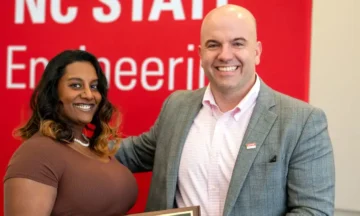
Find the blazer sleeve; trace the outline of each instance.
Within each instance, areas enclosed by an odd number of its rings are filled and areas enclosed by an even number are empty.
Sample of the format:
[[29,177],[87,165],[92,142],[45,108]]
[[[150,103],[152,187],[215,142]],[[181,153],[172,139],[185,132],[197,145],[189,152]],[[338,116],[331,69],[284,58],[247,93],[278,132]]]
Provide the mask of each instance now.
[[335,176],[334,159],[332,146],[329,135],[327,121],[325,114],[322,110],[315,108],[310,114],[303,128],[303,130],[297,144],[291,157],[289,166],[287,188],[288,186],[288,211],[287,216],[298,215],[333,215],[334,213]]
[[162,122],[164,119],[166,107],[169,101],[171,96],[169,96],[165,101],[162,106],[160,113],[154,124],[149,131],[142,134],[138,136],[133,136],[123,139],[119,149],[115,155],[115,158],[119,161],[125,166],[129,168],[133,172],[141,172],[152,171],[153,167],[155,152],[156,151],[157,139]]

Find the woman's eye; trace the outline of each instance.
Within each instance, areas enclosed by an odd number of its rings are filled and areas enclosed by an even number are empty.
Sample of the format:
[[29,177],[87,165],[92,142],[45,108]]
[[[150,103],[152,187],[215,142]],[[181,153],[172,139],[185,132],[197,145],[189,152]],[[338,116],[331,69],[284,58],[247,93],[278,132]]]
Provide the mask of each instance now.
[[96,83],[95,85],[91,85],[91,89],[98,89],[98,85]]
[[69,85],[71,86],[69,87],[74,88],[81,88],[81,85],[78,83],[74,83]]

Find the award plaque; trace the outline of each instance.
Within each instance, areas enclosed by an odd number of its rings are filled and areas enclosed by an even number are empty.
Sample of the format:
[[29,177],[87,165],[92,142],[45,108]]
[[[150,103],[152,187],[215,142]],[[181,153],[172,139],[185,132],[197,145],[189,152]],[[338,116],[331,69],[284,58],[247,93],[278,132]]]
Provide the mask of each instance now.
[[200,216],[200,207],[198,206],[194,206],[192,207],[188,207],[171,209],[165,210],[148,212],[142,213],[133,214],[127,215],[130,216]]

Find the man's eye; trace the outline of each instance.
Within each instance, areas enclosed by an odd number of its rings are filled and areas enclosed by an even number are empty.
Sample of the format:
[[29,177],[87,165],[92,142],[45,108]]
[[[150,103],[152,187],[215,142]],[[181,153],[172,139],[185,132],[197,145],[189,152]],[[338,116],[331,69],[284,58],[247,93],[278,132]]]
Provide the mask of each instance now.
[[208,48],[214,48],[218,46],[215,44],[210,44],[209,43]]
[[242,47],[244,44],[239,42],[235,42],[237,43],[234,43],[234,46],[238,47]]

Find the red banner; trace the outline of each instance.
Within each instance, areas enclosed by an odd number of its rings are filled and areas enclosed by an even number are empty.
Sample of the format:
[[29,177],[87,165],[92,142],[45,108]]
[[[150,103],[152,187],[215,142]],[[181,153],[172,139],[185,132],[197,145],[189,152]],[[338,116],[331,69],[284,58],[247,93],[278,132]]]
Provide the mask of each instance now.
[[[101,63],[110,84],[109,96],[111,101],[120,109],[123,115],[123,127],[122,132],[125,136],[136,135],[149,129],[156,119],[163,101],[172,92],[179,89],[196,89],[206,85],[207,81],[200,66],[197,51],[201,21],[205,14],[213,8],[228,3],[234,3],[248,8],[257,17],[258,39],[263,43],[263,52],[260,65],[257,70],[261,78],[273,88],[303,100],[307,100],[308,92],[311,14],[311,0],[292,1],[284,0],[182,0],[101,0],[95,1],[71,0],[15,0],[13,1],[4,1],[0,10],[2,18],[2,30],[0,44],[0,63],[1,79],[0,90],[2,98],[1,127],[3,139],[0,163],[0,175],[4,176],[7,163],[20,142],[12,137],[12,130],[29,118],[29,100],[34,87],[39,80],[47,62],[58,53],[66,49],[84,49],[96,55]],[[137,203],[131,212],[143,212],[152,173],[136,174],[140,192]],[[3,185],[0,186],[0,193],[3,194]],[[1,194],[0,203],[4,202]]]

